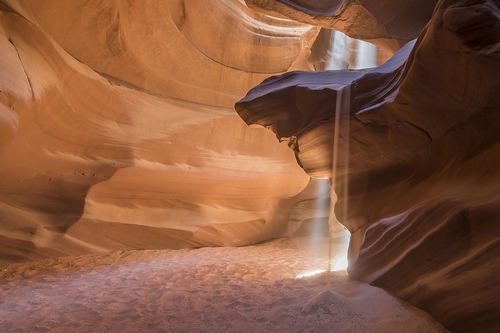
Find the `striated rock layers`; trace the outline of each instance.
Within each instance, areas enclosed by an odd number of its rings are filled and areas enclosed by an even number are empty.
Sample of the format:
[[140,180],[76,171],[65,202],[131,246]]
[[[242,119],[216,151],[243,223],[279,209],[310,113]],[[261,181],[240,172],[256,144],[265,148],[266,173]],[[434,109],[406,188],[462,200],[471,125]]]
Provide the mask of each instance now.
[[[310,69],[307,59],[320,28],[252,11],[241,2],[230,0],[197,1],[57,0],[1,0],[0,8],[0,264],[56,256],[123,249],[242,245],[273,238],[287,231],[290,210],[295,221],[311,218],[308,209],[292,209],[295,204],[305,205],[316,198],[321,181],[312,181],[296,163],[291,150],[276,141],[273,134],[263,129],[251,129],[234,113],[233,104],[251,88],[269,76],[295,69]],[[329,186],[321,194],[329,198]]]
[[312,1],[304,0],[244,0],[249,7],[277,13],[294,20],[341,31],[353,38],[367,40],[389,49],[397,50],[399,46],[416,37],[431,17],[434,8],[438,0],[423,0],[416,3],[410,0],[387,0],[383,1],[373,0],[316,0]]
[[237,113],[248,123],[270,128],[281,140],[287,140],[301,166],[311,177],[332,178],[332,158],[337,96],[350,89],[350,105],[345,123],[349,130],[347,135],[339,135],[340,146],[348,150],[348,162],[338,163],[335,181],[338,200],[335,210],[339,219],[352,233],[349,254],[349,274],[353,278],[393,290],[400,297],[430,313],[439,321],[455,332],[497,332],[500,324],[500,168],[500,2],[487,0],[461,1],[441,0],[417,40],[408,43],[385,64],[370,71],[292,72],[267,79],[248,93],[236,106]]

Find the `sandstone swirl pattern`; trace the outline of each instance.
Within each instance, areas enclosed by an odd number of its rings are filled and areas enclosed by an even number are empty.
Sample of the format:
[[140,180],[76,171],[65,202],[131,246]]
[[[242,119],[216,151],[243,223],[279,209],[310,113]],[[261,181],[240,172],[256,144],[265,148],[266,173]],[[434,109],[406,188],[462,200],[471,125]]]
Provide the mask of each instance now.
[[290,211],[295,203],[316,198],[317,181],[309,185],[309,178],[296,164],[292,153],[265,130],[248,128],[234,112],[233,104],[252,87],[270,75],[282,73],[290,69],[308,69],[306,59],[320,28],[254,12],[238,1],[86,1],[6,1],[0,4],[0,227],[0,263],[130,248],[170,248],[250,244],[281,235],[286,228]]
[[[349,179],[339,178],[337,215],[352,232],[349,273],[354,278],[393,290],[402,298],[427,311],[454,332],[496,332],[499,325],[499,205],[500,17],[498,0],[353,1],[253,0],[179,0],[157,1],[105,0],[0,0],[0,264],[51,257],[127,249],[243,245],[283,235],[291,219],[295,226],[318,213],[312,211],[313,199],[329,201],[324,178],[330,177],[335,104],[338,90],[349,85],[351,91],[349,163],[340,171]],[[324,67],[329,37],[328,27],[374,43],[395,55],[379,68],[364,71],[310,72]],[[250,128],[234,113],[233,105],[244,121],[272,129]],[[293,151],[275,137],[289,142]]]

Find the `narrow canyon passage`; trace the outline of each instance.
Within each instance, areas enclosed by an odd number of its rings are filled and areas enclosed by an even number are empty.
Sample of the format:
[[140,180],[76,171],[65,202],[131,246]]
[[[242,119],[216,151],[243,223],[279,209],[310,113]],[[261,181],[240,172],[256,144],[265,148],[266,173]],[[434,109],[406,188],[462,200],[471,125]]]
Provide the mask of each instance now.
[[[444,328],[424,312],[392,296],[381,289],[350,280],[344,271],[318,274],[297,279],[298,275],[324,268],[327,264],[328,237],[302,237],[278,239],[258,245],[233,248],[205,248],[190,250],[138,250],[53,259],[7,266],[0,273],[0,331],[5,332],[282,332],[447,332]],[[341,251],[341,239],[336,239],[333,249]]]
[[[500,333],[500,34],[500,0],[355,0],[177,0],[155,1],[129,0],[0,0],[0,332],[421,332]],[[338,232],[328,239],[328,226],[339,220],[350,233],[348,252]],[[348,261],[348,272],[335,270]]]

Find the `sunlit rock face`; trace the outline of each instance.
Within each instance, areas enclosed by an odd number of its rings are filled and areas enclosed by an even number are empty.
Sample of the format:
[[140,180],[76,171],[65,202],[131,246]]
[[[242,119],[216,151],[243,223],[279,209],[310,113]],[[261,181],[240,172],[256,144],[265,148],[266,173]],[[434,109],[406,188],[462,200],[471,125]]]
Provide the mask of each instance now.
[[[349,272],[352,277],[391,289],[457,332],[496,332],[499,325],[499,243],[499,144],[499,1],[439,1],[400,1],[209,0],[133,1],[129,0],[69,1],[1,0],[0,9],[0,264],[41,258],[122,249],[244,245],[288,234],[311,234],[312,225],[319,221],[321,237],[326,234],[325,224],[330,194],[324,178],[331,178],[337,91],[350,89],[349,135],[339,138],[349,145],[349,161],[340,164],[334,180],[339,199],[335,212],[352,233]],[[378,44],[373,70],[316,71],[340,68],[357,69],[359,57],[340,57],[333,45],[344,38],[327,27]],[[348,48],[359,49],[362,44],[346,38]],[[244,122],[273,129],[250,128]]]
[[[251,88],[269,76],[295,69],[311,70],[307,60],[320,28],[252,11],[241,2],[227,0],[193,1],[26,1],[6,0],[0,3],[0,212],[0,263],[129,248],[167,248],[244,245],[287,234],[290,212],[295,204],[317,198],[316,184],[296,163],[292,152],[265,129],[251,129],[234,113],[233,104]],[[295,209],[294,219],[298,221],[312,217]]]
[[[246,123],[260,125],[270,129],[280,138],[288,141],[299,163],[310,176],[321,178],[332,178],[332,158],[337,99],[341,92],[350,91],[348,118],[349,135],[338,138],[348,150],[348,162],[338,163],[334,181],[339,199],[335,208],[336,214],[352,233],[349,254],[351,277],[393,290],[402,298],[427,311],[450,329],[457,332],[497,332],[500,325],[500,279],[500,169],[500,93],[500,2],[484,0],[457,2],[445,0],[438,3],[430,20],[415,41],[409,42],[384,65],[369,71],[293,72],[269,78],[249,92],[235,107]],[[302,2],[294,1],[297,5],[293,11],[300,10],[311,16],[310,9],[299,8]]]
[[416,38],[431,16],[437,0],[424,0],[417,3],[410,0],[389,0],[385,1],[369,0],[348,1],[343,0],[308,1],[304,0],[244,0],[249,7],[274,12],[295,20],[344,32],[351,37],[370,41],[387,49],[396,50],[409,40]]

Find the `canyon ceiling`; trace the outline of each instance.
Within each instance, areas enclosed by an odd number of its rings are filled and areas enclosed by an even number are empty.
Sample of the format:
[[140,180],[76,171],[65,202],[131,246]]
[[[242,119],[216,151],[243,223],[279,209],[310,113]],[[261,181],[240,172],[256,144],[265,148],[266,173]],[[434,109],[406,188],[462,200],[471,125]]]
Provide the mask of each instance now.
[[[342,123],[347,130],[337,135],[346,154],[332,178],[339,198],[334,212],[351,233],[349,274],[353,278],[392,290],[403,299],[419,307],[455,332],[497,332],[500,322],[500,126],[500,0],[397,1],[213,0],[138,1],[128,0],[0,0],[0,264],[50,257],[129,249],[246,245],[289,234],[290,226],[328,218],[328,208],[315,209],[329,200],[335,127],[341,93],[348,108]],[[378,68],[355,69],[348,58],[349,69],[323,72],[331,58],[333,29],[378,46]]]

